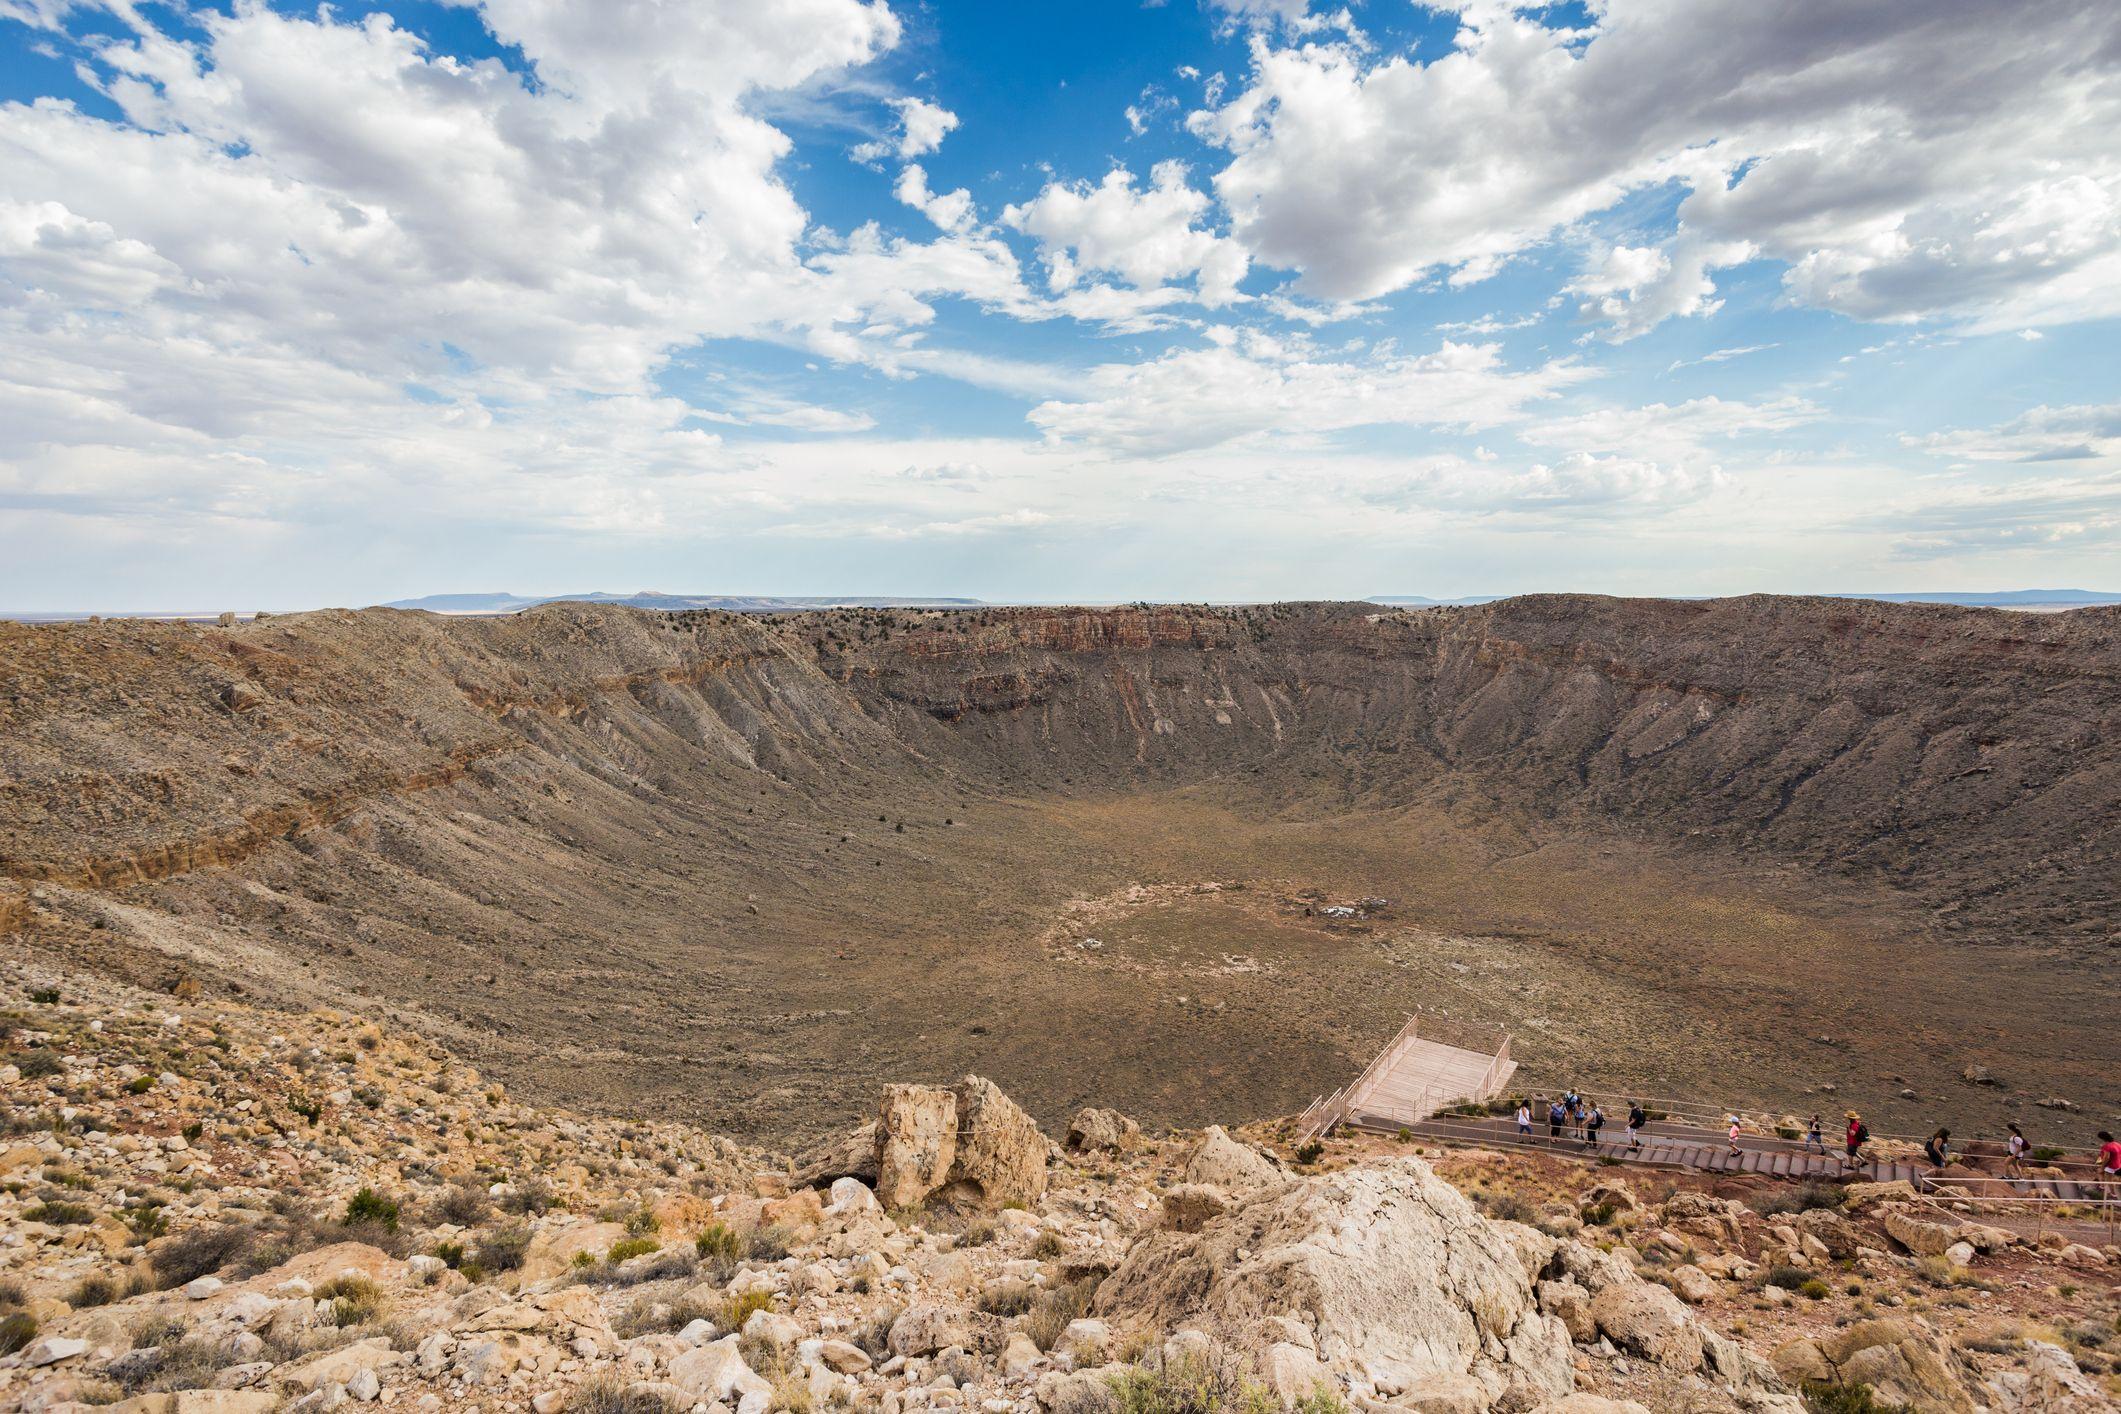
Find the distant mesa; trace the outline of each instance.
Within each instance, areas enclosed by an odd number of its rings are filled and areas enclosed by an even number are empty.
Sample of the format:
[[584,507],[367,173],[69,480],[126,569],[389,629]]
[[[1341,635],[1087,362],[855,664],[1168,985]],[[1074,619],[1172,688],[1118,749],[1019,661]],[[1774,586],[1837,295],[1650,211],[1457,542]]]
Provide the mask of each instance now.
[[389,602],[381,607],[449,615],[507,615],[548,603],[573,602],[608,604],[676,612],[702,609],[761,614],[850,607],[895,608],[981,608],[984,602],[974,598],[867,596],[778,596],[667,594],[653,590],[629,593],[595,592],[533,596],[498,593],[441,594]]
[[[2121,604],[2121,593],[2074,589],[2024,589],[1978,592],[1927,591],[1915,592],[1826,592],[1817,597],[1900,603],[1923,603],[1970,607],[2008,608],[2035,611],[2055,611],[2102,605]],[[1450,607],[1493,603],[1510,596],[1471,596],[1454,599],[1436,599],[1420,596],[1376,595],[1362,602],[1393,607]],[[1679,599],[1696,599],[1710,596],[1658,596]]]

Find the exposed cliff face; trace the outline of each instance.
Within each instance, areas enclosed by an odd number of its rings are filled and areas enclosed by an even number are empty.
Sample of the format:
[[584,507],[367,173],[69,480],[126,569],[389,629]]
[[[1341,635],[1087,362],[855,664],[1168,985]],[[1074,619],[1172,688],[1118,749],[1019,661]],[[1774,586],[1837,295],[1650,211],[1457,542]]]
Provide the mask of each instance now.
[[[1770,597],[1687,604],[1553,596],[1465,609],[1396,611],[1357,605],[829,612],[765,619],[562,604],[499,620],[450,620],[382,610],[297,615],[228,628],[136,623],[0,626],[0,929],[151,977],[174,966],[294,1000],[367,990],[518,1080],[541,1074],[568,1099],[648,1096],[774,1133],[859,1078],[986,1068],[1050,1113],[1096,1093],[1124,1095],[1151,1118],[1182,1117],[1202,1067],[1258,1105],[1301,1105],[1414,1002],[1408,957],[1357,938],[1290,933],[1268,898],[1310,888],[1404,898],[1403,922],[1444,933],[1569,939],[1556,964],[1614,984],[1614,1003],[1638,1011],[1679,965],[1717,1020],[1798,964],[1810,989],[1834,966],[1873,967],[1856,934],[1816,924],[1857,903],[1883,910],[1862,937],[1921,934],[2055,967],[2112,938],[2121,874],[2121,611],[2052,616]],[[1140,936],[1141,957],[1055,967],[1056,917],[1138,881],[1249,880],[1262,907],[1186,903]],[[1053,1035],[1095,1036],[1110,1073],[1069,1079],[1049,1064]],[[1794,896],[1725,896],[1732,863],[1783,866]],[[1965,1031],[1951,1010],[1910,1029],[1911,1046]],[[2095,1072],[2102,1059],[2063,1037],[2055,1062]],[[1772,1063],[1783,1023],[1761,1017],[1757,1058]],[[1497,993],[1495,1021],[1515,1026],[1527,1001]],[[1861,1023],[1807,1011],[1815,1031]],[[1288,946],[1259,966],[1229,957]]]
[[1289,606],[1237,611],[1027,611],[820,650],[819,662],[904,741],[1010,778],[1086,777],[1116,788],[1146,780],[1241,780],[1270,799],[1315,793],[1320,780],[1373,804],[1472,785],[1536,815],[1597,817],[1668,840],[1711,840],[1842,871],[1882,874],[1940,906],[1994,923],[2106,936],[2121,871],[2121,842],[2098,821],[2121,819],[2121,616],[2108,611],[2052,616],[1770,597],[1697,603],[1536,596],[1476,608],[1377,613],[1355,606]]

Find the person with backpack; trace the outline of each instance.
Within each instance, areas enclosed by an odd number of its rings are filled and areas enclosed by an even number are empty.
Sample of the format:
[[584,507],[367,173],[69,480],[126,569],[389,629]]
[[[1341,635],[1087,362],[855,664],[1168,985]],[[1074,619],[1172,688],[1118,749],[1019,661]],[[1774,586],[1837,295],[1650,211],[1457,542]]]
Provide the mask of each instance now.
[[1581,1096],[1572,1088],[1564,1096],[1564,1106],[1566,1111],[1568,1126],[1572,1136],[1580,1139],[1582,1134],[1583,1102]]
[[1950,1163],[1950,1131],[1946,1128],[1939,1128],[1925,1142],[1923,1147],[1925,1158],[1940,1171]]
[[2101,1172],[2110,1185],[2116,1180],[2121,1178],[2121,1141],[2117,1141],[2112,1132],[2103,1130],[2097,1133],[2102,1146],[2099,1152],[2098,1161]]
[[1845,1167],[1855,1167],[1860,1162],[1864,1145],[1869,1142],[1870,1132],[1857,1111],[1851,1110],[1847,1112],[1846,1149]]
[[1548,1117],[1550,1142],[1558,1142],[1562,1134],[1563,1127],[1567,1119],[1567,1110],[1562,1100],[1556,1099],[1549,1108]]
[[1626,1124],[1629,1152],[1639,1151],[1642,1147],[1640,1137],[1640,1132],[1647,1122],[1647,1115],[1640,1101],[1631,1101]]
[[1600,1131],[1605,1121],[1602,1111],[1595,1103],[1589,1103],[1584,1123],[1584,1144],[1594,1150],[1597,1145]]
[[2010,1122],[2006,1124],[2009,1132],[2006,1147],[2005,1171],[2007,1176],[2014,1178],[2024,1177],[2025,1161],[2031,1146],[2017,1123]]

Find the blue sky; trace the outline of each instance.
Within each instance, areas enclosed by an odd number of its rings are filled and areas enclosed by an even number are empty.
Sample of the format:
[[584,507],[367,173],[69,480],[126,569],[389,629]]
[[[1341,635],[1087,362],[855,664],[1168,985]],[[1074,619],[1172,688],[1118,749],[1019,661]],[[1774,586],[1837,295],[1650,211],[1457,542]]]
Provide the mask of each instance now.
[[1098,0],[1066,8],[849,0],[143,5],[111,0],[0,1],[0,608],[292,607],[468,590],[964,594],[999,600],[1246,599],[1571,589],[1630,594],[2121,585],[2121,11],[2093,3],[1772,6],[1705,0],[1541,7],[1239,0]]

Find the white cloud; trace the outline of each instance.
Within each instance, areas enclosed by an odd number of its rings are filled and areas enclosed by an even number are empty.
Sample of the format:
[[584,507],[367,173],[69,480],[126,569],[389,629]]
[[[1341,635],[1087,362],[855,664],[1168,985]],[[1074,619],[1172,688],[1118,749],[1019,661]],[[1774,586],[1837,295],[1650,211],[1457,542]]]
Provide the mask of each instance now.
[[1390,349],[1342,356],[1318,351],[1304,338],[1277,339],[1248,329],[1232,344],[1174,352],[1144,363],[1108,365],[1093,371],[1086,396],[1052,400],[1033,408],[1029,418],[1056,444],[1079,444],[1142,455],[1160,455],[1239,442],[1321,436],[1363,427],[1394,425],[1471,430],[1521,420],[1527,408],[1592,375],[1566,359],[1518,373],[1505,369],[1496,346],[1445,343],[1431,355],[1409,356]]
[[894,185],[894,194],[899,201],[922,212],[938,227],[951,233],[969,229],[974,219],[973,203],[969,192],[961,188],[939,195],[930,191],[925,170],[920,163],[908,163],[901,171]]
[[1188,120],[1197,134],[1232,154],[1213,182],[1239,239],[1260,263],[1303,271],[1302,288],[1326,299],[1366,299],[1404,288],[1440,269],[1469,280],[1638,191],[1673,182],[1687,192],[1664,269],[1593,295],[1594,311],[1625,338],[1666,317],[1711,309],[1714,268],[1760,254],[1784,263],[1789,298],[1871,320],[1948,314],[1984,327],[2012,327],[2121,314],[2121,81],[2121,9],[2062,0],[2030,0],[2003,15],[1976,0],[1851,11],[1837,0],[1765,7],[1742,0],[1613,0],[1582,33],[1557,30],[1499,3],[1466,5],[1457,49],[1426,64],[1397,54],[1374,61],[1350,43],[1282,47],[1255,35],[1249,81],[1240,93]]
[[2088,461],[2121,461],[2121,402],[2098,405],[2038,406],[2017,417],[1990,428],[1903,436],[1904,444],[1964,463]]
[[858,161],[870,162],[893,155],[903,160],[910,160],[936,151],[948,133],[958,128],[960,121],[956,114],[934,103],[915,97],[904,97],[891,102],[898,116],[898,133],[895,139],[878,139],[858,145],[851,153]]
[[1636,407],[1606,407],[1565,416],[1542,418],[1518,430],[1519,440],[1532,445],[1564,448],[1580,452],[1616,453],[1670,463],[1697,461],[1746,439],[1787,432],[1818,422],[1826,415],[1823,409],[1800,397],[1785,397],[1762,403],[1726,400],[1711,396],[1672,405],[1657,403]]
[[1185,166],[1172,160],[1155,165],[1148,188],[1137,190],[1132,172],[1116,167],[1098,185],[1050,183],[1030,202],[1005,208],[1003,223],[1038,239],[1054,290],[1067,290],[1084,271],[1114,273],[1142,290],[1192,276],[1201,302],[1215,308],[1241,298],[1237,287],[1248,270],[1245,254],[1237,244],[1194,225],[1208,211],[1209,197],[1187,185]]

